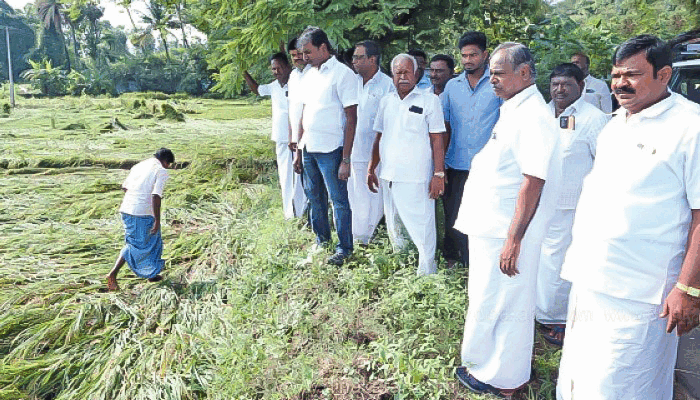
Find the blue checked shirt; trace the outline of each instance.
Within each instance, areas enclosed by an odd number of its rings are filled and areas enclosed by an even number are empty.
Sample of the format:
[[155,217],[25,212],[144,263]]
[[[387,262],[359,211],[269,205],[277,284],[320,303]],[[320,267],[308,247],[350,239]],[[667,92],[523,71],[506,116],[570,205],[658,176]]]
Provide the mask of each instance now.
[[489,80],[490,76],[488,67],[474,89],[471,88],[464,72],[457,77],[448,81],[444,91],[441,96],[443,111],[445,119],[451,125],[451,132],[450,143],[446,154],[445,161],[447,167],[458,170],[470,170],[473,157],[483,148],[490,136],[493,128],[499,117],[499,109],[503,101],[495,95]]

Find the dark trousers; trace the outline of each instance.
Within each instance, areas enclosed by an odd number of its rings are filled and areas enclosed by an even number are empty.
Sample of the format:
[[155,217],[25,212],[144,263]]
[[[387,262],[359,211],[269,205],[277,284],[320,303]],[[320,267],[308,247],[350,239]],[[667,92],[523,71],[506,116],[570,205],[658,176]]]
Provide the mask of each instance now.
[[446,187],[443,199],[443,204],[445,219],[445,235],[443,245],[444,257],[449,260],[455,260],[460,261],[467,267],[469,262],[468,247],[468,236],[453,228],[457,217],[462,200],[465,184],[469,174],[469,170],[457,170],[446,167]]

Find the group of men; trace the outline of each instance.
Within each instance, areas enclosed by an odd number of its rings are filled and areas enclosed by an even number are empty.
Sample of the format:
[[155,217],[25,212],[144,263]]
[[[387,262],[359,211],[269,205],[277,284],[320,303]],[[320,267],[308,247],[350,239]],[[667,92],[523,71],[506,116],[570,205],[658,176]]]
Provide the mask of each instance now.
[[274,140],[278,141],[278,161],[286,216],[300,215],[305,201],[297,189],[301,185],[308,201],[311,225],[316,237],[315,252],[332,241],[327,206],[331,200],[339,242],[328,262],[341,266],[351,255],[354,243],[368,244],[383,215],[393,247],[404,246],[404,229],[419,251],[418,274],[436,272],[435,199],[442,196],[446,223],[444,255],[449,264],[460,261],[469,267],[468,307],[462,344],[462,366],[455,371],[459,381],[473,391],[509,397],[529,382],[536,320],[549,342],[564,346],[556,395],[560,399],[671,399],[677,336],[688,332],[700,323],[700,106],[668,91],[672,55],[666,43],[651,35],[636,36],[620,45],[613,56],[612,89],[621,107],[613,113],[608,85],[588,75],[589,58],[579,53],[550,72],[551,103],[547,104],[535,85],[535,60],[526,45],[509,42],[498,45],[490,55],[483,32],[467,32],[457,42],[464,71],[454,79],[454,61],[448,56],[433,56],[428,75],[426,53],[399,54],[390,62],[392,78],[379,70],[381,51],[374,41],[358,42],[352,56],[352,69],[335,58],[326,33],[312,26],[289,44],[293,69],[282,52],[270,59],[276,81],[263,91],[247,73],[248,84],[260,94],[272,94]]

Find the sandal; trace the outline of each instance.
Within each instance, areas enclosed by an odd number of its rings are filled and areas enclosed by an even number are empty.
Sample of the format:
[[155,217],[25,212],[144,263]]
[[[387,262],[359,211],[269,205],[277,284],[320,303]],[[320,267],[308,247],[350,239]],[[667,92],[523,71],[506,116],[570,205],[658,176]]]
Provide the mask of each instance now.
[[[551,326],[549,331],[543,334],[545,340],[551,344],[562,347],[563,343],[563,340],[566,328],[558,325]],[[562,338],[560,339],[556,337],[560,334],[562,334]]]

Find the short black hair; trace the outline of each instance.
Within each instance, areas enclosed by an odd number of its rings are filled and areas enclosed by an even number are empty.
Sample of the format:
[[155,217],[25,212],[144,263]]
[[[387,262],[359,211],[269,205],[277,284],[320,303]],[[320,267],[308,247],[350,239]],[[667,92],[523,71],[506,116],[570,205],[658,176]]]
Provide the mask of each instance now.
[[406,53],[414,57],[421,57],[427,61],[428,58],[426,53],[423,51],[419,49],[411,49]]
[[159,148],[153,155],[154,157],[160,161],[162,161],[166,162],[170,164],[174,163],[175,159],[173,152],[170,149],[166,148]]
[[289,66],[289,60],[286,53],[281,52],[277,52],[270,56],[269,61],[272,62],[272,61],[276,60],[285,65]]
[[379,45],[375,41],[369,40],[366,40],[356,43],[355,47],[360,46],[365,48],[366,55],[368,58],[374,56],[376,57],[376,64],[379,65],[381,58],[381,50]]
[[670,47],[662,40],[654,35],[644,34],[629,39],[617,47],[612,58],[613,65],[617,65],[622,61],[628,58],[636,55],[645,51],[646,60],[653,66],[653,77],[657,78],[657,72],[664,67],[672,65],[672,56]]
[[298,38],[294,37],[289,42],[287,46],[287,52],[291,52],[293,50],[297,50],[297,39]]
[[452,73],[454,73],[454,69],[455,65],[454,59],[451,56],[443,54],[438,54],[434,56],[433,56],[430,61],[431,63],[437,61],[443,61],[445,62]]
[[571,58],[572,58],[576,56],[582,57],[585,59],[587,67],[588,66],[590,66],[590,59],[585,53],[581,52],[577,52],[573,54],[572,53]]
[[585,77],[582,70],[576,65],[572,63],[563,63],[556,66],[552,71],[550,75],[550,80],[556,77],[570,77],[575,79],[579,84],[583,81]]
[[309,26],[301,35],[298,40],[298,45],[304,46],[305,44],[310,42],[314,47],[320,48],[322,44],[326,44],[329,53],[333,54],[334,50],[326,33],[321,29],[317,27],[313,27]]
[[459,40],[457,45],[459,50],[468,45],[475,45],[480,48],[481,51],[485,51],[487,47],[487,40],[486,36],[483,32],[475,31],[471,31],[464,34]]

